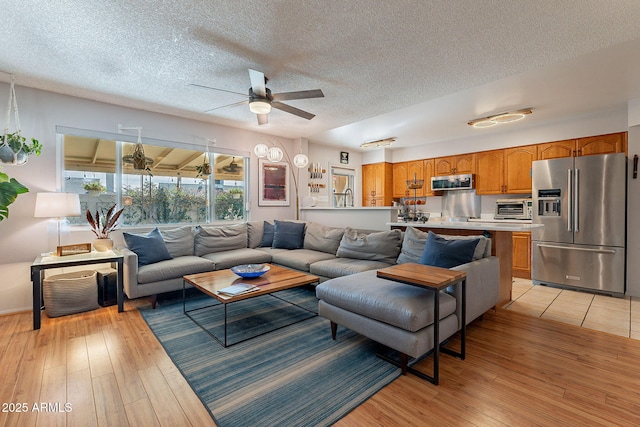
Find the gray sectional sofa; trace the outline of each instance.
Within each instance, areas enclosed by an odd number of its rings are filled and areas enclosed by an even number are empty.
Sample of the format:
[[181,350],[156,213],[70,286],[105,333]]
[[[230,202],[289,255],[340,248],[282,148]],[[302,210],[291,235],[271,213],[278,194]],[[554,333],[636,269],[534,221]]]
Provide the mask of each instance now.
[[[419,262],[426,238],[426,233],[410,228],[405,233],[399,230],[373,231],[328,227],[313,222],[281,221],[274,227],[271,222],[251,221],[241,224],[217,226],[185,226],[169,230],[160,230],[161,239],[168,253],[158,261],[139,265],[139,254],[145,258],[138,247],[138,254],[125,245],[119,248],[124,256],[124,291],[130,299],[183,289],[183,275],[229,268],[236,265],[252,263],[271,263],[317,275],[321,282],[331,279],[379,269],[398,263],[409,262]],[[499,268],[498,259],[491,255],[491,241],[483,237],[483,244],[477,247],[472,261],[456,268],[467,272],[467,322],[472,320],[496,305],[499,286]],[[283,235],[285,240],[276,238],[279,231],[292,224],[298,224],[303,233],[295,249],[288,249],[289,243],[296,240],[297,236]],[[275,228],[273,239],[269,239],[272,229]]]

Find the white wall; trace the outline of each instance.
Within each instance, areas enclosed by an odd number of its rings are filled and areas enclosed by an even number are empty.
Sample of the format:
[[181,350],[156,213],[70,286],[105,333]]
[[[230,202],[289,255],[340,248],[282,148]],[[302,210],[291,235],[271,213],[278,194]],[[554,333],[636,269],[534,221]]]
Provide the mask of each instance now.
[[[636,114],[632,117],[630,104],[630,115],[629,120],[630,126],[628,132],[628,171],[627,194],[627,244],[626,248],[627,254],[627,289],[626,294],[631,296],[640,297],[640,252],[640,221],[638,213],[640,212],[640,178],[633,179],[633,159],[634,155],[640,155],[640,109],[636,110]],[[636,103],[639,107],[640,103]]]
[[[308,143],[308,154],[311,163],[320,163],[321,167],[327,171],[321,180],[313,180],[313,182],[325,184],[325,188],[321,189],[318,193],[310,193],[308,187],[300,193],[317,199],[316,206],[330,206],[329,196],[331,193],[330,170],[331,165],[338,165],[355,169],[356,173],[354,199],[354,206],[361,206],[362,197],[361,186],[361,167],[363,163],[363,158],[362,153],[344,148]],[[340,164],[340,151],[347,151],[349,154],[349,164]]]
[[[31,284],[29,274],[29,266],[36,256],[47,249],[47,219],[33,217],[36,192],[58,190],[61,171],[57,170],[55,126],[63,126],[114,133],[118,133],[118,124],[125,126],[141,126],[144,137],[206,146],[206,138],[216,140],[216,147],[251,154],[250,166],[251,170],[249,200],[251,204],[250,219],[295,218],[295,201],[288,207],[258,207],[258,161],[252,151],[256,143],[271,141],[280,141],[290,155],[297,153],[301,145],[291,140],[233,128],[190,120],[168,115],[133,109],[17,86],[16,91],[23,136],[37,138],[44,145],[41,157],[30,156],[28,163],[22,166],[2,165],[2,171],[29,188],[31,192],[19,196],[9,209],[9,218],[0,222],[0,277],[4,278],[0,287],[0,313],[31,309]],[[71,231],[68,243],[89,242],[93,236],[87,230]],[[0,100],[8,99],[9,85],[0,83]]]

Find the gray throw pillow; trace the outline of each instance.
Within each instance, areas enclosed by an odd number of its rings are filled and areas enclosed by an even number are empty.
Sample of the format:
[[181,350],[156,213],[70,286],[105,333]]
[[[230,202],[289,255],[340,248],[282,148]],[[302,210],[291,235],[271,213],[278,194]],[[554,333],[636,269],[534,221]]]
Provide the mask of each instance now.
[[450,268],[465,264],[472,261],[474,251],[480,239],[446,239],[434,233],[429,231],[428,236],[420,262],[421,264],[444,268]]
[[185,226],[174,229],[168,230],[161,230],[160,232],[167,248],[172,257],[189,256],[194,254],[194,231],[192,226]]
[[150,264],[165,260],[173,259],[172,258],[157,227],[146,235],[135,234],[124,232],[123,236],[127,246],[130,250],[137,254],[138,258],[138,266],[141,266]]
[[394,264],[399,254],[402,241],[402,232],[399,230],[394,230],[368,233],[360,233],[356,230],[348,227],[345,230],[336,254],[338,257],[379,261]]
[[195,248],[194,252],[196,256],[200,256],[216,252],[221,252],[229,250],[247,248],[248,243],[247,228],[246,223],[227,226],[198,226],[196,230],[195,241]]
[[344,232],[343,228],[328,227],[314,222],[309,222],[307,225],[304,240],[304,249],[314,250],[332,254],[335,255],[340,244]]
[[274,227],[273,241],[272,248],[289,249],[299,249],[303,248],[305,229],[305,222],[296,222],[282,221],[274,220]]
[[[397,261],[398,264],[407,263],[419,263],[428,237],[428,232],[419,230],[412,227],[407,227],[405,232],[400,255]],[[489,239],[483,236],[477,235],[466,236],[452,235],[436,235],[448,240],[479,240],[474,252],[472,260],[477,260],[483,258],[487,243]]]

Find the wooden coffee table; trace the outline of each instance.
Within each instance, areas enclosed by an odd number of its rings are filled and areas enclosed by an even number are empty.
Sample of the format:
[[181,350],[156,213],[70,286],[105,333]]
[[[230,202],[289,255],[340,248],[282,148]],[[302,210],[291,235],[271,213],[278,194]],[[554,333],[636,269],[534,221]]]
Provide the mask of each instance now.
[[[272,294],[275,292],[318,282],[319,278],[313,275],[270,264],[265,264],[271,267],[269,271],[258,278],[248,279],[240,277],[228,269],[183,276],[183,312],[194,322],[225,347],[244,341],[252,337],[231,344],[227,344],[227,305],[235,302],[268,294],[276,298],[281,299]],[[200,291],[222,303],[224,311],[224,336],[222,340],[217,337],[202,325],[193,317],[189,313],[211,307],[212,305],[191,310],[186,310],[186,284],[189,284]],[[238,283],[244,283],[259,286],[259,290],[235,296],[226,296],[218,294],[219,290]],[[308,310],[289,301],[282,300],[292,305]],[[298,322],[294,322],[284,326],[288,326]]]

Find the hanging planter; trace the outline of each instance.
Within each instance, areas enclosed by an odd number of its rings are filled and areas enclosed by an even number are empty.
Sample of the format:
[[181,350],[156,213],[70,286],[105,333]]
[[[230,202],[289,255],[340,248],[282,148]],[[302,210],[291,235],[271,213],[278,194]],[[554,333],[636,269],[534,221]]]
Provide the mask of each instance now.
[[203,163],[200,165],[196,165],[195,167],[198,173],[197,172],[196,178],[201,177],[205,178],[209,176],[211,173],[211,169],[209,160],[208,156],[208,152],[204,154]]
[[138,139],[134,149],[132,153],[123,157],[122,159],[123,163],[132,164],[135,170],[146,170],[152,176],[150,167],[153,163],[153,159],[147,157],[144,151],[144,147],[141,140],[141,133],[142,127],[137,128],[127,128],[130,129],[137,129],[138,133]]
[[[42,147],[38,140],[32,138],[28,143],[27,138],[21,135],[20,125],[18,112],[17,101],[15,93],[14,76],[11,75],[9,98],[6,117],[6,126],[0,142],[0,162],[13,165],[22,165],[26,163],[28,159],[28,155],[33,154],[40,155]],[[14,113],[14,119],[16,131],[12,133],[9,133],[12,109]]]

